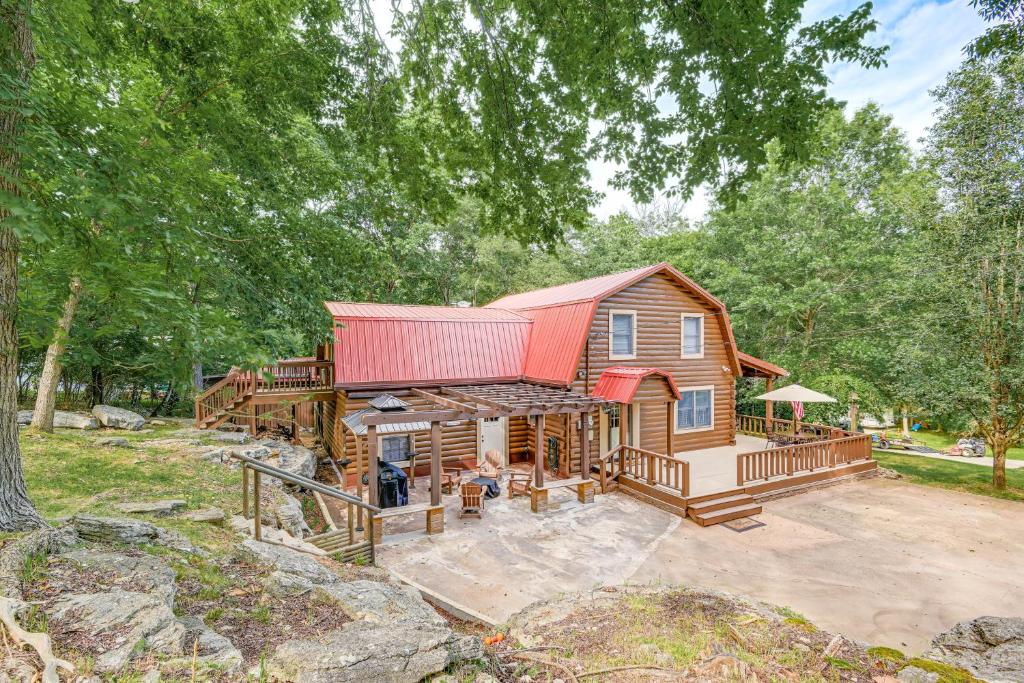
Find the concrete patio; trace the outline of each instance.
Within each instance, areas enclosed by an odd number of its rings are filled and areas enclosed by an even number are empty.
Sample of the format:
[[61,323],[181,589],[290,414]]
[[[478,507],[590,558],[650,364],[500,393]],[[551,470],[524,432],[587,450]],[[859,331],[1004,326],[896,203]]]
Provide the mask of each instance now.
[[698,585],[739,593],[797,610],[820,626],[865,641],[917,653],[925,648],[931,636],[961,620],[983,615],[1018,616],[1024,613],[1024,575],[1019,570],[1024,551],[1024,508],[1022,504],[878,479],[848,483],[769,503],[758,519],[766,525],[740,534],[721,526],[704,528],[619,493],[597,496],[594,505],[580,505],[571,491],[559,491],[552,496],[561,508],[542,515],[531,514],[527,498],[489,500],[483,520],[457,518],[457,496],[445,496],[447,532],[433,537],[412,533],[392,537],[378,551],[378,562],[398,576],[454,606],[497,624],[529,603],[566,592],[587,591],[606,584],[664,582]]

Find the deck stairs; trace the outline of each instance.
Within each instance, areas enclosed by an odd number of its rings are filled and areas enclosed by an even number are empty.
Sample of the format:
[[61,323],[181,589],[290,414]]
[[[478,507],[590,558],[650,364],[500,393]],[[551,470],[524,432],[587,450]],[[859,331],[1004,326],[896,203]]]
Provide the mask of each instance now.
[[256,407],[261,403],[277,403],[285,401],[318,400],[333,398],[332,367],[330,362],[301,359],[292,359],[261,367],[255,370],[232,368],[226,376],[198,396],[195,401],[195,426],[200,429],[213,429],[235,417],[248,417],[250,429],[254,429]]
[[687,504],[687,516],[701,526],[709,526],[762,513],[762,508],[749,493],[714,497]]

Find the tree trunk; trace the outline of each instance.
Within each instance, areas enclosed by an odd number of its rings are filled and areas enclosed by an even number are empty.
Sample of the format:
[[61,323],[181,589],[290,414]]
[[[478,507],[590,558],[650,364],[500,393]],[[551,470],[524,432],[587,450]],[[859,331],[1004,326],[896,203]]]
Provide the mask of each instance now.
[[1008,449],[1006,436],[1001,432],[993,433],[990,445],[993,451],[993,487],[998,490],[1005,490],[1007,485],[1006,478],[1006,458]]
[[56,393],[61,373],[61,362],[81,293],[81,279],[77,276],[72,276],[70,283],[70,292],[64,306],[63,313],[58,323],[53,339],[48,347],[39,384],[31,427],[35,430],[52,433]]
[[901,409],[902,415],[902,429],[904,438],[909,439],[911,435],[910,431],[909,418],[909,410],[908,406],[904,404]]
[[[16,531],[46,526],[27,494],[21,459],[17,421],[18,336],[17,331],[18,238],[10,222],[11,214],[5,202],[0,204],[0,531]],[[0,47],[3,73],[15,91],[14,98],[0,103],[0,191],[9,196],[20,197],[20,130],[29,77],[34,64],[34,51],[31,31],[28,24],[31,0],[0,0],[0,21],[5,25],[3,31],[6,44]]]
[[193,379],[194,391],[197,396],[204,391],[203,364],[198,360],[193,363]]
[[91,369],[91,375],[89,387],[89,392],[90,408],[98,404],[104,404],[104,399],[103,372],[101,367],[94,365]]

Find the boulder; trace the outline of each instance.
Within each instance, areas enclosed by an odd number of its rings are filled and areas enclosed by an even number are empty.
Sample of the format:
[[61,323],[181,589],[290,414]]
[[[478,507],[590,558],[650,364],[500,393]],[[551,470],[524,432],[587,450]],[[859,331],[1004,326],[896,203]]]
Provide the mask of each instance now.
[[105,584],[112,588],[153,594],[162,599],[169,608],[173,606],[176,593],[175,572],[164,562],[156,557],[142,553],[128,554],[93,548],[79,548],[62,553],[59,557],[84,570],[102,572]]
[[0,596],[15,599],[21,598],[22,577],[26,563],[32,556],[40,556],[59,553],[68,550],[79,542],[79,536],[72,527],[63,526],[56,528],[44,528],[33,531],[17,539],[8,541],[0,549]]
[[96,440],[97,445],[102,446],[125,448],[130,448],[132,447],[129,441],[123,437],[109,437]]
[[[62,411],[54,411],[54,415],[53,426],[57,428],[78,429],[87,430],[96,429],[100,426],[98,422],[92,415]],[[34,413],[32,410],[24,410],[17,413],[17,420],[18,424],[27,425],[31,423]]]
[[479,637],[458,635],[448,627],[431,624],[355,621],[316,640],[297,639],[281,643],[267,662],[267,673],[271,679],[309,683],[384,681],[391,683],[413,683],[464,660],[481,658],[484,652]]
[[260,519],[266,523],[272,523],[296,538],[301,539],[312,531],[306,522],[300,503],[292,496],[284,491],[282,487],[268,487],[265,491],[270,503],[263,509],[273,518],[267,521],[262,514]]
[[187,629],[175,616],[170,606],[158,595],[116,589],[108,592],[63,595],[45,610],[51,625],[56,622],[58,630],[63,631],[66,623],[68,630],[88,635],[90,652],[94,657],[93,670],[100,673],[115,672],[123,668],[133,659],[147,654],[168,655],[183,655]]
[[132,411],[112,406],[98,404],[93,407],[92,414],[104,427],[137,431],[141,430],[145,424],[145,418],[142,416]]
[[1020,683],[1024,682],[1024,618],[983,616],[969,621],[960,622],[948,631],[936,635],[932,641],[932,648],[924,654],[925,658],[941,662],[967,670],[977,678],[994,683],[1009,681]]
[[274,570],[264,581],[263,588],[265,594],[274,597],[293,597],[308,593],[314,589],[315,585],[307,579],[297,575],[278,570]]
[[348,582],[339,582],[316,587],[318,593],[336,602],[351,619],[364,620],[380,623],[389,622],[410,622],[435,626],[445,626],[446,622],[439,613],[424,601],[418,591],[414,587],[364,580]]
[[186,504],[185,500],[181,499],[167,499],[147,502],[134,502],[120,503],[115,506],[119,511],[132,514],[153,514],[163,516],[168,515],[177,510],[184,508]]
[[162,529],[148,522],[123,518],[113,518],[79,513],[69,521],[82,539],[100,543],[121,543],[131,545],[152,544],[161,545],[189,553],[199,553],[189,540],[178,532]]
[[265,543],[251,539],[247,539],[240,544],[253,555],[260,562],[283,572],[295,575],[308,581],[313,584],[327,584],[339,581],[337,576],[310,555],[278,545]]
[[914,666],[907,666],[900,670],[897,675],[896,680],[902,683],[937,683],[939,680],[939,674],[935,672],[930,672]]
[[267,439],[257,442],[270,451],[271,464],[292,474],[308,478],[313,478],[316,471],[317,461],[316,456],[311,450],[300,445],[296,445],[281,441]]
[[183,617],[179,620],[186,630],[186,655],[190,652],[194,642],[198,644],[198,662],[214,666],[227,673],[233,672],[239,668],[243,661],[243,655],[233,644],[229,639],[210,628],[200,619],[196,617]]
[[188,512],[179,515],[184,519],[197,522],[201,522],[218,525],[223,524],[226,518],[226,514],[222,509],[215,507],[212,507]]

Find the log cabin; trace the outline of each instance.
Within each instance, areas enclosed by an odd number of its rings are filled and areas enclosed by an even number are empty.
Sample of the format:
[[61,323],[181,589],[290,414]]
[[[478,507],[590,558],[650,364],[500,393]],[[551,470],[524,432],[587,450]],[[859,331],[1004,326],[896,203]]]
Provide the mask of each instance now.
[[[263,369],[261,377],[272,377],[267,387],[257,374],[239,372],[232,399],[209,391],[197,403],[197,425],[216,426],[224,411],[218,401],[236,411],[265,393],[316,402],[316,433],[350,485],[378,504],[377,475],[383,462],[405,469],[412,480],[429,475],[431,492],[427,529],[439,530],[440,480],[445,472],[478,469],[488,453],[500,468],[518,468],[532,473],[531,509],[543,512],[552,488],[574,487],[582,503],[592,502],[595,485],[602,493],[614,486],[708,525],[760,512],[753,495],[859,473],[874,467],[866,437],[831,428],[775,419],[768,403],[765,418],[736,415],[735,383],[742,376],[765,378],[767,385],[788,374],[783,368],[738,351],[725,304],[668,263],[660,264],[504,297],[479,308],[338,302],[324,304],[333,321],[333,343],[320,347],[316,358]],[[815,437],[802,443],[797,432],[810,426]],[[795,441],[782,443],[775,435],[790,431]]]

